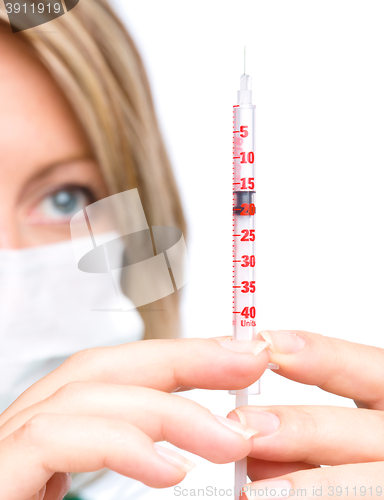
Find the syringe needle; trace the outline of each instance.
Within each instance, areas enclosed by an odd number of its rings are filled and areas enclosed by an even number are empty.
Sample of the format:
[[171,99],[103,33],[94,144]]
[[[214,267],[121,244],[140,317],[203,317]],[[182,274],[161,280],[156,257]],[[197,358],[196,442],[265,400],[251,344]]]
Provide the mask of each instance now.
[[246,46],[244,46],[244,74],[246,74]]

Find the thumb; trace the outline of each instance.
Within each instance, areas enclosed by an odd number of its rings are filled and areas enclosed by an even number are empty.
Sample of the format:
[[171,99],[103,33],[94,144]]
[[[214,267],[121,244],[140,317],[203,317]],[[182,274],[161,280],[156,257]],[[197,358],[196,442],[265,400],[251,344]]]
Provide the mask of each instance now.
[[55,473],[49,480],[46,485],[46,491],[45,496],[42,496],[43,500],[62,500],[68,492],[70,488],[72,483],[72,479],[70,473]]

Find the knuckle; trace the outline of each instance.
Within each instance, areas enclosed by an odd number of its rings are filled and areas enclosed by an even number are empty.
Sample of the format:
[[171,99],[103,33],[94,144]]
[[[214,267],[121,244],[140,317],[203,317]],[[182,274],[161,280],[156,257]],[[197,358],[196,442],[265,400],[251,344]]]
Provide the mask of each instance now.
[[[369,409],[365,408],[356,409],[356,415],[359,417],[358,422],[360,428],[365,428],[371,435],[375,441],[378,445],[379,451],[380,456],[383,457],[384,453],[382,450],[382,446],[384,441],[384,411],[373,411]],[[383,458],[380,459],[383,460]]]
[[329,475],[327,470],[323,469],[322,468],[322,473],[320,476],[319,487],[326,493],[328,493],[333,486],[334,488],[334,479],[330,474]]
[[19,440],[26,444],[34,446],[38,446],[41,441],[46,434],[47,428],[50,425],[52,417],[52,414],[46,413],[38,413],[33,416],[28,420],[16,431],[15,435],[15,439]]
[[68,399],[72,400],[74,399],[84,392],[89,385],[89,383],[80,381],[72,381],[65,384],[55,391],[50,397],[51,400],[55,401],[56,404],[61,402],[68,401]]
[[94,355],[96,350],[97,351],[101,348],[91,348],[85,349],[77,352],[71,355],[62,365],[71,369],[82,367],[90,362]]
[[308,409],[308,410],[302,407],[292,407],[289,417],[286,419],[282,419],[285,424],[288,428],[289,433],[297,437],[297,450],[300,454],[299,461],[307,461],[311,453],[311,446],[303,450],[302,442],[313,443],[321,439],[320,432],[321,434],[321,426],[318,425],[318,421],[314,414]]
[[301,414],[301,427],[305,432],[308,438],[309,438],[313,439],[318,433],[320,428],[319,425],[318,421],[314,414],[310,411],[305,409],[302,409]]
[[285,419],[287,423],[289,423],[290,430],[294,431],[295,434],[303,435],[303,432],[310,434],[317,429],[317,423],[311,412],[300,406],[296,407],[294,406],[289,409],[291,410],[288,419]]
[[81,378],[86,374],[87,379],[92,379],[99,380],[105,377],[108,377],[111,372],[113,373],[116,368],[111,355],[116,346],[109,346],[107,347],[95,347],[79,351],[71,355],[60,367],[65,376],[77,376]]

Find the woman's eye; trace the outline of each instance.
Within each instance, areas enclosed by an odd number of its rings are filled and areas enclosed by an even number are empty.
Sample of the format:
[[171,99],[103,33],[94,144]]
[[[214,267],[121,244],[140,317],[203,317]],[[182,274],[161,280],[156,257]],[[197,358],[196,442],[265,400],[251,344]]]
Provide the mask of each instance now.
[[77,211],[84,206],[83,200],[85,195],[82,193],[66,190],[62,190],[52,195],[48,200],[48,208],[50,208],[52,212],[68,215],[66,214],[72,214]]
[[91,195],[87,192],[88,190],[77,187],[72,188],[64,188],[45,196],[28,216],[29,222],[37,224],[40,223],[68,223],[72,216],[76,213],[92,202]]

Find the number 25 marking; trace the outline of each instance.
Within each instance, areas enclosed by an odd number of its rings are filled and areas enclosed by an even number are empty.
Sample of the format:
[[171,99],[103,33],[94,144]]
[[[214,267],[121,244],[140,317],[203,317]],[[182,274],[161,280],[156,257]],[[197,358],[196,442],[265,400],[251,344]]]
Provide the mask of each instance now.
[[245,229],[240,232],[243,234],[240,241],[255,241],[255,230],[253,229],[249,230]]

